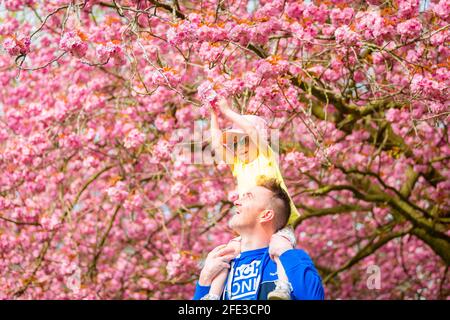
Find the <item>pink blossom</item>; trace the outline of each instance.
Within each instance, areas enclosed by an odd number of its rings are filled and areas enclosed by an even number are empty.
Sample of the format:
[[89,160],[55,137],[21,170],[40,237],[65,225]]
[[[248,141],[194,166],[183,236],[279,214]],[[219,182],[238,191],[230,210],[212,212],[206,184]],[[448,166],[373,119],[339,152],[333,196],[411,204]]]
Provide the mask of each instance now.
[[309,3],[304,5],[303,15],[304,17],[320,23],[324,23],[327,19],[329,15],[329,10],[328,12],[327,7],[325,4],[321,4],[319,7],[314,4]]
[[16,11],[22,10],[24,6],[34,7],[36,1],[34,0],[4,0],[4,3],[5,7],[7,10]]
[[411,90],[416,93],[420,93],[425,96],[439,98],[444,94],[445,96],[445,89],[446,85],[444,83],[440,83],[432,79],[423,76],[419,74],[415,74],[411,82]]
[[450,32],[447,30],[442,30],[442,31],[435,33],[430,37],[430,43],[434,46],[439,46],[443,44],[447,41],[449,41],[450,36]]
[[286,5],[286,14],[291,18],[295,18],[297,19],[301,17],[304,10],[304,5],[303,3],[293,2],[287,2]]
[[189,108],[178,108],[176,112],[176,118],[179,122],[184,123],[189,123],[193,118],[193,111]]
[[166,160],[170,158],[172,149],[167,141],[158,141],[154,148],[154,154],[157,159],[162,160]]
[[97,158],[92,156],[88,156],[83,162],[83,166],[90,168],[97,168],[99,166],[100,162]]
[[110,198],[113,202],[118,203],[123,202],[128,196],[127,184],[123,181],[119,181],[113,186],[106,189],[106,192]]
[[142,194],[138,193],[136,193],[127,199],[124,203],[124,207],[128,212],[132,212],[141,209],[144,202],[144,200]]
[[215,106],[218,101],[219,97],[217,91],[216,91],[214,83],[209,80],[203,82],[197,87],[198,94],[201,100],[208,105],[213,106]]
[[97,46],[96,51],[97,56],[102,63],[107,63],[105,62],[112,58],[114,61],[114,65],[118,66],[122,65],[126,63],[126,59],[125,54],[122,47],[118,44],[113,42],[109,42],[105,44],[101,44]]
[[197,27],[195,24],[190,22],[186,20],[181,23],[175,27],[170,28],[167,33],[167,38],[170,44],[178,46],[179,45],[184,42],[188,42],[193,41],[196,39],[196,35]]
[[57,210],[52,214],[43,216],[40,220],[41,225],[46,229],[49,230],[53,230],[59,226],[60,226],[61,211]]
[[393,29],[389,26],[385,25],[384,19],[376,12],[358,12],[355,17],[357,21],[356,25],[358,32],[361,32],[363,36],[366,40],[379,39],[384,36],[389,34]]
[[256,44],[263,44],[267,42],[270,34],[272,34],[278,31],[282,28],[281,24],[278,20],[272,19],[264,23],[259,24],[256,28],[252,28],[250,34],[251,41]]
[[258,84],[261,80],[261,76],[260,78],[255,72],[247,72],[245,75],[244,79],[244,83],[247,88],[254,89]]
[[255,17],[258,19],[265,17],[271,17],[279,15],[283,7],[284,1],[280,0],[276,0],[272,1],[269,1],[261,7],[255,12]]
[[29,38],[21,37],[18,38],[14,37],[8,37],[3,41],[3,46],[10,56],[24,55],[28,54],[30,51],[30,40]]
[[64,34],[61,39],[59,44],[61,49],[67,51],[68,51],[73,55],[78,58],[81,58],[85,56],[88,49],[88,45],[87,44],[81,37],[85,37],[81,32],[71,31],[69,31]]
[[419,13],[419,10],[420,0],[399,0],[398,3],[398,11],[397,15],[401,18],[411,18],[415,16]]
[[430,110],[434,113],[441,113],[449,110],[450,105],[449,104],[449,103],[446,104],[438,102],[431,102],[429,105]]
[[318,33],[317,29],[313,27],[306,27],[306,28],[297,23],[293,23],[293,24],[289,26],[295,38],[303,42],[308,45],[312,43],[313,42],[315,37]]
[[287,61],[281,60],[280,61],[278,57],[274,56],[266,59],[262,59],[256,62],[256,70],[255,72],[258,77],[262,78],[266,78],[275,77],[286,72],[288,69],[289,65]]
[[334,34],[338,43],[342,43],[346,45],[354,45],[358,43],[359,41],[359,35],[355,32],[351,31],[348,26],[343,26],[336,29],[336,30]]
[[204,182],[202,187],[203,191],[200,194],[200,202],[209,205],[214,205],[218,203],[223,199],[224,195],[224,193],[221,187],[216,183],[214,183],[210,181],[205,181],[207,182]]
[[232,79],[234,80],[229,80],[224,82],[223,85],[222,92],[226,92],[226,94],[237,94],[242,93],[246,86],[244,79]]
[[431,3],[430,5],[432,9],[441,19],[446,20],[447,20],[450,14],[450,3],[446,0],[440,0],[439,3]]
[[127,135],[124,140],[124,144],[125,148],[134,148],[139,146],[143,144],[145,140],[145,134],[143,133],[137,129],[132,129]]
[[185,196],[188,192],[189,191],[187,187],[184,183],[177,181],[171,188],[171,194],[176,195]]
[[145,14],[140,14],[137,19],[138,24],[143,27],[145,28],[149,27],[150,24],[149,21],[150,18],[149,15]]
[[2,35],[6,36],[9,34],[13,34],[19,27],[19,22],[17,21],[18,20],[13,18],[5,21],[2,21],[2,23],[0,26],[0,35]]
[[314,162],[307,158],[303,153],[294,151],[287,154],[286,153],[285,160],[286,162],[297,167],[297,168],[303,172],[306,172],[310,170],[315,166]]
[[233,41],[245,46],[249,43],[251,34],[251,30],[248,25],[242,24],[236,24],[229,32],[229,38]]
[[337,8],[333,8],[330,13],[330,17],[332,22],[334,25],[349,24],[354,15],[354,9],[352,8],[346,7],[348,8],[341,9]]
[[413,39],[419,36],[422,30],[422,26],[421,22],[417,19],[411,19],[397,25],[397,31],[401,36],[401,40],[406,40]]
[[82,141],[80,136],[74,133],[70,133],[72,134],[66,135],[63,134],[60,140],[61,142],[61,146],[71,149],[77,149],[81,147],[82,145]]
[[168,85],[174,87],[179,83],[181,79],[178,73],[175,69],[168,67],[164,67],[166,68],[161,68],[157,70],[150,72],[147,76],[151,83],[155,85]]
[[406,58],[407,61],[414,63],[419,61],[421,57],[424,52],[424,48],[423,47],[418,49],[412,50],[408,50]]
[[168,279],[172,279],[182,277],[186,277],[186,269],[189,268],[193,268],[195,264],[194,260],[188,256],[188,255],[183,252],[179,253],[180,252],[174,252],[176,253],[172,253],[166,267],[167,277]]
[[207,42],[203,42],[199,50],[199,55],[205,60],[211,62],[218,62],[219,57],[221,56],[223,52],[223,48],[220,46],[213,46],[209,43]]
[[226,39],[227,35],[227,33],[225,29],[220,27],[211,27],[207,25],[203,25],[196,30],[197,37],[199,41],[216,42]]
[[450,86],[450,74],[446,71],[448,71],[447,68],[443,67],[438,67],[435,72],[434,77],[437,81],[440,81],[446,83],[447,86]]
[[160,131],[167,132],[171,130],[173,130],[175,123],[175,119],[170,117],[170,118],[166,116],[161,115],[157,117],[155,121],[155,127]]

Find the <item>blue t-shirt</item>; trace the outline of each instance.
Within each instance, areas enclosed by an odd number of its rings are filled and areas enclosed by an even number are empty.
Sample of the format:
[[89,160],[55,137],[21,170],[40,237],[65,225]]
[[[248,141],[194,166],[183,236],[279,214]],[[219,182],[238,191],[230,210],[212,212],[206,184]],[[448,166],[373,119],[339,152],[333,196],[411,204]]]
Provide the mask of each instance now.
[[223,298],[227,300],[257,300],[257,293],[261,279],[261,271],[263,266],[264,258],[267,252],[267,248],[263,248],[259,249],[253,250],[243,252],[231,261],[231,268],[226,282],[225,283],[224,294]]
[[[276,263],[270,259],[268,252],[268,247],[257,249],[243,252],[230,262],[232,267],[229,272],[221,299],[226,300],[267,300],[267,294],[275,289],[275,281],[278,279]],[[292,249],[286,251],[280,256],[280,260],[284,268],[289,281],[293,288],[291,295],[292,300],[324,300],[324,291],[321,278],[308,254],[304,250],[298,249]],[[210,291],[210,286],[202,286],[197,283],[193,300],[199,300]]]

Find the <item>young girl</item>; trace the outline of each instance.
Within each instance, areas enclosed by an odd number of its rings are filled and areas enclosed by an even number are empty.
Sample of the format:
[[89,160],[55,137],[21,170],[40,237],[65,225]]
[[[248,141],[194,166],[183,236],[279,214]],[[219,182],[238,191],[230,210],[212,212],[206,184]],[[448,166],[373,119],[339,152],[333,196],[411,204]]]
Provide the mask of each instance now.
[[[248,189],[256,185],[258,176],[264,175],[270,178],[276,178],[280,183],[283,189],[288,192],[280,171],[274,152],[268,144],[268,130],[265,121],[260,117],[252,115],[241,115],[230,109],[223,100],[219,105],[220,112],[228,119],[233,122],[233,128],[224,132],[221,131],[218,124],[217,113],[213,108],[211,111],[211,128],[212,146],[215,151],[222,160],[231,165],[233,175],[237,180],[237,187],[239,195],[243,194]],[[278,281],[275,290],[268,294],[268,298],[274,300],[290,300],[290,285],[282,265],[278,257],[273,257],[277,265]],[[298,218],[299,214],[291,198],[291,215],[287,227],[280,230],[276,234],[286,237],[295,248],[296,243],[291,224]],[[224,270],[213,280],[208,297],[218,299],[223,290],[224,285],[228,274],[228,270]],[[239,237],[230,241],[227,246],[234,249],[236,254],[240,253],[240,238]]]

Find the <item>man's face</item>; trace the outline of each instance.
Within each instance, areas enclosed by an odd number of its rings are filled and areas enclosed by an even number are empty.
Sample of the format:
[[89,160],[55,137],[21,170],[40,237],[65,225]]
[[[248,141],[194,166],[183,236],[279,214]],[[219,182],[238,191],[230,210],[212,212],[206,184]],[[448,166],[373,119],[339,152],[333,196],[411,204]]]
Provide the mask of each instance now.
[[229,226],[234,230],[238,232],[245,230],[251,230],[261,223],[260,219],[263,212],[265,210],[269,207],[269,203],[272,196],[272,191],[260,186],[255,186],[240,196],[234,203],[236,207],[236,211],[229,222]]

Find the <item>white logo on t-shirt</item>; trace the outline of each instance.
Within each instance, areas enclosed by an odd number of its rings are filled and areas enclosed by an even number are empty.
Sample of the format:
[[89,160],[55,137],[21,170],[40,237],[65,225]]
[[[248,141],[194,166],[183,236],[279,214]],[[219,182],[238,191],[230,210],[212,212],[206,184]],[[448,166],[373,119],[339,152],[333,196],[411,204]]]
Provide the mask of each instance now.
[[236,268],[233,273],[231,293],[231,300],[242,299],[256,294],[260,280],[260,274],[259,269],[261,264],[261,260],[255,260],[248,264],[244,264]]

